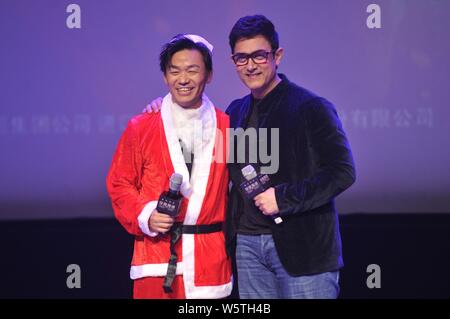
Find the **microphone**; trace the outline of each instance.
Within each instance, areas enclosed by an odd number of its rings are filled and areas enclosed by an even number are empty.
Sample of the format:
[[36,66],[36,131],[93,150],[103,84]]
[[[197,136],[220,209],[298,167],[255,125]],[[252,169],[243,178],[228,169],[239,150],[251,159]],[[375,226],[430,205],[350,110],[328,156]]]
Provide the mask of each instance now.
[[175,218],[178,215],[182,197],[180,193],[180,189],[183,179],[182,175],[174,172],[170,178],[169,185],[169,191],[162,193],[159,198],[156,209],[158,212],[163,213]]
[[[246,181],[240,185],[242,190],[248,199],[253,200],[254,197],[268,189],[270,186],[270,180],[268,174],[257,174],[257,173],[252,165],[248,165],[241,170],[241,171]],[[280,224],[283,221],[279,213],[270,215],[270,216],[276,224]]]

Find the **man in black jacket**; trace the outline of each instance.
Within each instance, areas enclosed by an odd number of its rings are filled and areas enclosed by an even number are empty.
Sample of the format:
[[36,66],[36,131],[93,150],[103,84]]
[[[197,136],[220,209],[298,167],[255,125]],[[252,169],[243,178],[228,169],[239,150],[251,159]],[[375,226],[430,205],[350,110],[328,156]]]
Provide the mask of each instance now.
[[[339,291],[339,270],[343,265],[338,216],[333,199],[355,182],[354,165],[350,147],[335,109],[329,101],[289,81],[286,76],[276,72],[283,55],[283,49],[279,47],[278,36],[272,23],[263,15],[243,17],[236,22],[229,35],[229,41],[238,76],[251,91],[249,95],[232,102],[226,111],[230,117],[230,127],[256,131],[260,150],[251,155],[254,143],[247,134],[231,134],[233,148],[229,168],[232,185],[229,202],[227,236],[231,254],[236,254],[236,259],[239,294],[241,298],[337,298]],[[267,172],[272,186],[252,199],[246,197],[240,186],[245,180],[241,169],[250,164],[259,173]],[[268,165],[259,155],[262,147],[272,151],[271,158],[273,162]],[[283,222],[276,224],[271,216],[281,216]],[[262,139],[261,129],[267,129]],[[244,145],[245,155],[239,145]]]

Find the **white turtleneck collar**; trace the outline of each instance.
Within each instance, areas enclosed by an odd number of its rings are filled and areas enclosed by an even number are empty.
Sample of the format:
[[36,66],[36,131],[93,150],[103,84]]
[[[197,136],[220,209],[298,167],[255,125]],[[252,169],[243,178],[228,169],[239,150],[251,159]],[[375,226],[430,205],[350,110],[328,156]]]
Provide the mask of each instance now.
[[201,147],[204,143],[198,144],[211,135],[207,131],[210,127],[212,123],[210,117],[211,113],[207,111],[213,106],[205,94],[204,96],[203,94],[201,107],[195,108],[184,108],[174,102],[170,96],[171,101],[170,105],[172,113],[172,118],[176,134],[179,140],[181,140],[185,149],[191,153],[195,153],[197,147]]

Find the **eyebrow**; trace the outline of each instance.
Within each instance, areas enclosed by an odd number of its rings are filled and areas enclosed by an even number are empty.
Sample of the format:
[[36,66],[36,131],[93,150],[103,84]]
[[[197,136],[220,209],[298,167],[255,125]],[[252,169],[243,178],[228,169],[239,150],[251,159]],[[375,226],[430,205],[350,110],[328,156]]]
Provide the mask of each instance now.
[[[186,67],[186,69],[199,68],[200,68],[200,66],[195,64],[191,65],[190,65]],[[169,69],[175,69],[180,70],[181,68],[177,66],[173,65],[169,65]]]
[[254,53],[262,51],[265,52],[269,51],[264,49],[263,49],[260,49],[256,50],[252,52],[249,53],[239,52],[234,53],[233,55],[245,55],[245,56],[254,54]]

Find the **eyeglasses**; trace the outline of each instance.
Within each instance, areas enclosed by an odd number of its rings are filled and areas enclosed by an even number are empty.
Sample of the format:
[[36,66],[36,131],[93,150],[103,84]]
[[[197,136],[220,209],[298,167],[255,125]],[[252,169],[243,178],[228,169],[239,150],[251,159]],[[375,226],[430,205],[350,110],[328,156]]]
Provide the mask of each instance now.
[[253,59],[251,60],[256,64],[262,64],[267,63],[269,54],[274,53],[275,53],[275,51],[271,51],[259,50],[249,54],[241,53],[237,53],[233,55],[232,54],[232,59],[236,65],[237,66],[243,66],[248,64],[249,59]]

